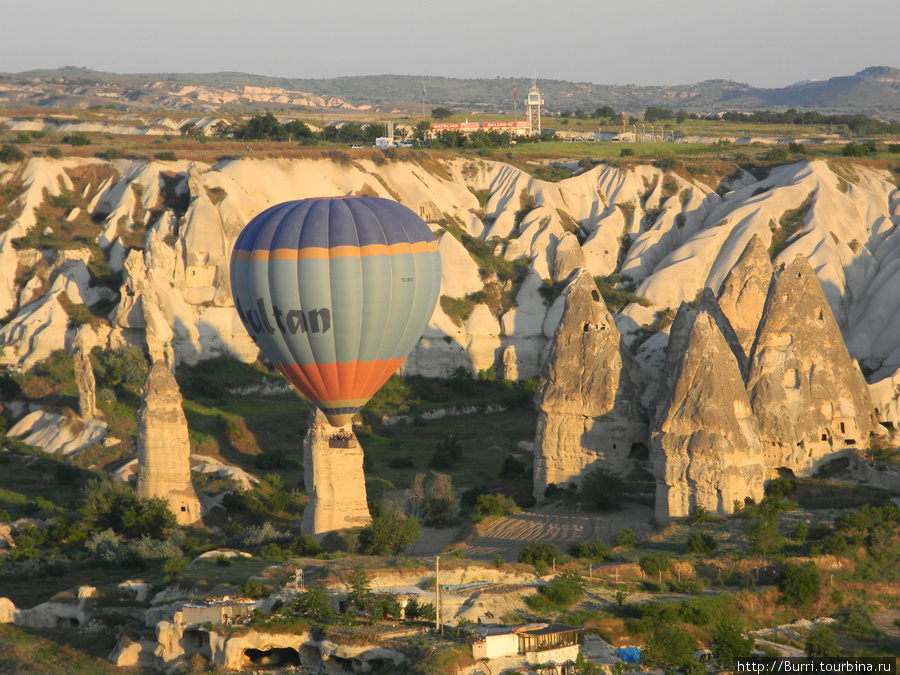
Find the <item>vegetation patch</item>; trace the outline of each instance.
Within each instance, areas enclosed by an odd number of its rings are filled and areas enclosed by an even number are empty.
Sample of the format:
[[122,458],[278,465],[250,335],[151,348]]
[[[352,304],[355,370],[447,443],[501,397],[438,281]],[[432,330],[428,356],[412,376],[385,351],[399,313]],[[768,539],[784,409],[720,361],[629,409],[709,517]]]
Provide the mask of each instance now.
[[811,206],[814,195],[811,191],[801,205],[794,209],[786,211],[779,220],[777,224],[770,222],[770,228],[772,232],[772,242],[769,249],[770,257],[773,259],[788,246],[788,240],[799,231],[803,224],[803,220],[808,213]]

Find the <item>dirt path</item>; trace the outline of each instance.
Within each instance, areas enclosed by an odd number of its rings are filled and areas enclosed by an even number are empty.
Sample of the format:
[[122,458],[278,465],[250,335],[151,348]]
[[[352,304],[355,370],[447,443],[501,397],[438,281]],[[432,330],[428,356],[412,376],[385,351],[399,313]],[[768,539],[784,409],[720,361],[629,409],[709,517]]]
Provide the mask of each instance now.
[[632,529],[639,536],[652,532],[653,509],[639,504],[625,504],[621,511],[601,514],[589,514],[553,507],[547,507],[504,517],[490,524],[481,535],[469,541],[464,548],[467,557],[490,560],[498,553],[506,562],[514,562],[522,549],[531,542],[553,543],[565,553],[570,545],[578,541],[598,539],[608,543],[615,534],[625,528]]

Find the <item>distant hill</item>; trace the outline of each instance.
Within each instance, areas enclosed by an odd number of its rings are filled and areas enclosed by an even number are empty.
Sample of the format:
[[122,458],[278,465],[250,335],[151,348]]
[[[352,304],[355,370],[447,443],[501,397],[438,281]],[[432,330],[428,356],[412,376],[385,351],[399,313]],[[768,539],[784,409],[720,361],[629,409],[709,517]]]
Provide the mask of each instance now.
[[[94,92],[100,99],[115,100],[114,89],[119,89],[123,96],[115,102],[126,107],[147,108],[156,100],[161,107],[192,109],[212,111],[229,104],[235,105],[234,96],[247,86],[277,89],[293,94],[321,99],[324,103],[307,103],[308,107],[378,108],[382,110],[421,104],[424,84],[426,105],[484,112],[503,112],[513,110],[513,88],[517,87],[519,108],[524,111],[523,101],[531,84],[529,78],[466,79],[394,75],[356,76],[325,79],[293,79],[229,72],[207,73],[165,73],[129,75],[102,73],[72,66],[59,69],[0,75],[0,108],[6,104],[58,107],[90,94],[90,86],[102,87],[104,92]],[[667,86],[603,85],[539,79],[537,84],[545,99],[545,108],[552,112],[569,110],[591,112],[604,105],[628,113],[639,113],[653,105],[696,114],[728,110],[747,111],[766,109],[815,109],[823,112],[868,114],[891,120],[900,119],[900,68],[871,67],[852,75],[802,83],[778,89],[765,89],[727,80],[711,80],[693,84]],[[16,90],[15,82],[42,90],[29,96],[4,97],[2,89]],[[203,96],[179,93],[193,85],[213,92]],[[273,102],[256,100],[248,104],[265,104]]]

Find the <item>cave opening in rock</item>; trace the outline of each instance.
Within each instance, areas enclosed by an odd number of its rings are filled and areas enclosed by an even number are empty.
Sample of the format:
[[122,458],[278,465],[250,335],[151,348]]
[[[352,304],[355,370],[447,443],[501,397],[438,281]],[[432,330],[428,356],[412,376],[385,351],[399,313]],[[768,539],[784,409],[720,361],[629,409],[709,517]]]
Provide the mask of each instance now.
[[275,648],[264,650],[250,648],[245,650],[244,654],[253,666],[258,667],[272,667],[299,666],[301,665],[299,652],[293,648]]

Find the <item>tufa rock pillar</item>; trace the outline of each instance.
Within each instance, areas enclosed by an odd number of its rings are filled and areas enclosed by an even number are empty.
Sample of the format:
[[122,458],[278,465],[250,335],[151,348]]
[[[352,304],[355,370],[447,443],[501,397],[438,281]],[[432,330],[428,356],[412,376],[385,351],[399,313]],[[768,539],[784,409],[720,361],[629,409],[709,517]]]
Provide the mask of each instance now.
[[78,393],[80,417],[85,420],[94,420],[98,415],[96,404],[96,385],[90,357],[82,345],[77,345],[74,355],[74,378]]
[[869,390],[857,363],[851,358],[814,271],[804,256],[797,256],[795,260],[783,267],[770,287],[750,361],[750,372],[747,386],[753,411],[759,423],[768,465],[773,477],[789,471],[796,475],[810,475],[835,452],[865,449],[870,445],[870,435],[879,431]]
[[301,533],[309,535],[323,535],[329,532],[368,525],[371,519],[368,507],[363,467],[363,451],[358,441],[352,436],[351,427],[332,427],[322,412],[317,409],[310,419],[309,429],[304,441],[304,481],[309,500],[301,521]]
[[694,313],[683,304],[674,323],[666,361],[669,380],[667,386],[661,387],[657,410],[650,437],[656,487],[656,519],[662,522],[670,518],[687,516],[694,507],[701,506],[713,513],[726,514],[733,512],[733,503],[762,500],[767,476],[758,426],[751,410],[741,371],[734,350],[741,347],[727,341],[715,316],[702,310]]
[[548,358],[541,372],[535,396],[535,403],[539,413],[534,449],[535,455],[534,494],[541,499],[548,484],[578,483],[584,472],[596,464],[617,475],[627,475],[636,467],[631,450],[645,440],[646,429],[639,416],[638,393],[629,374],[631,360],[611,315],[590,275],[583,271],[569,287],[563,315],[555,333]]
[[144,385],[142,405],[137,415],[137,448],[138,456],[137,495],[142,498],[161,498],[166,500],[180,525],[192,524],[201,518],[201,505],[191,480],[190,467],[190,446],[187,423],[182,407],[182,397],[176,381],[171,371],[164,361],[157,361],[151,368]]

